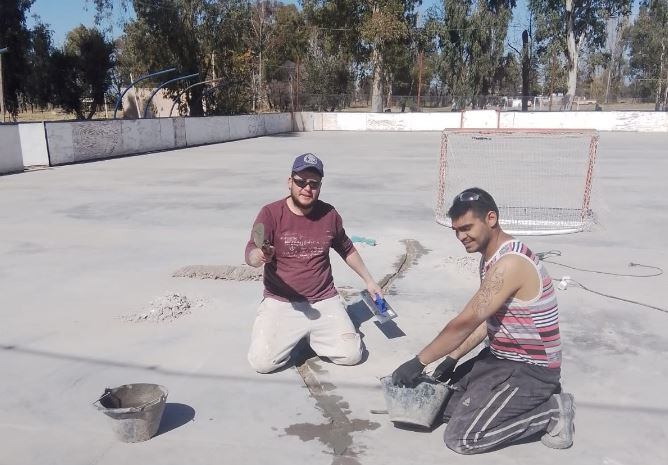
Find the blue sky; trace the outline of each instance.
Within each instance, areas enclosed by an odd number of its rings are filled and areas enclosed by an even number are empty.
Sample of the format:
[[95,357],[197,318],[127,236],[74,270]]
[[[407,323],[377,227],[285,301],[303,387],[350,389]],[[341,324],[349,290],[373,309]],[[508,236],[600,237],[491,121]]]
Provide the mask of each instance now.
[[[34,25],[33,15],[39,16],[41,21],[49,25],[54,34],[53,35],[54,44],[58,46],[63,43],[66,33],[81,24],[90,27],[94,25],[95,8],[92,2],[84,0],[36,0],[33,5],[28,15],[28,26]],[[116,35],[121,32],[121,28],[118,24],[118,21],[129,15],[119,12],[112,23],[112,32]]]
[[[49,24],[51,29],[54,33],[53,37],[55,46],[61,45],[67,32],[80,24],[90,27],[94,25],[94,16],[95,10],[92,3],[85,0],[36,0],[29,12],[29,16],[38,15],[42,22]],[[516,43],[519,38],[521,31],[518,26],[525,27],[524,20],[525,0],[518,0],[513,23],[516,27],[510,30],[508,40],[512,43]],[[121,33],[122,29],[120,25],[121,20],[130,18],[129,13],[123,13],[117,8],[117,13],[111,22],[112,34],[117,35]],[[438,1],[439,0],[423,0],[422,12]],[[296,3],[298,0],[282,0],[286,3]],[[35,23],[30,17],[28,21],[29,27]],[[120,3],[116,0],[116,4]]]

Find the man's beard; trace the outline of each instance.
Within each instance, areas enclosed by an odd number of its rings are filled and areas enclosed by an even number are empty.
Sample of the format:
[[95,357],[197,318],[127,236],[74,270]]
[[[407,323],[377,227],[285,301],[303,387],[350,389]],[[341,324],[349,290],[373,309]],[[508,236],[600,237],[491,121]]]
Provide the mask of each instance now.
[[314,203],[315,203],[316,199],[315,197],[311,198],[313,199],[311,203],[309,204],[304,204],[299,198],[299,194],[294,194],[296,193],[291,192],[291,197],[294,205],[303,210],[307,210],[313,207]]

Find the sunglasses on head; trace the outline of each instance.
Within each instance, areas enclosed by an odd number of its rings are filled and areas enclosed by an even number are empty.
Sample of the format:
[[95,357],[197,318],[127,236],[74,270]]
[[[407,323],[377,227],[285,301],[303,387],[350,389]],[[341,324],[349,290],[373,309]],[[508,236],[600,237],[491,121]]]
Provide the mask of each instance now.
[[462,192],[456,196],[456,200],[458,200],[461,202],[478,201],[481,197],[482,196],[478,193],[469,191],[464,191]]
[[304,188],[308,185],[311,189],[316,190],[320,188],[322,181],[312,180],[307,180],[296,177],[293,174],[292,178],[293,182],[300,188],[302,189]]

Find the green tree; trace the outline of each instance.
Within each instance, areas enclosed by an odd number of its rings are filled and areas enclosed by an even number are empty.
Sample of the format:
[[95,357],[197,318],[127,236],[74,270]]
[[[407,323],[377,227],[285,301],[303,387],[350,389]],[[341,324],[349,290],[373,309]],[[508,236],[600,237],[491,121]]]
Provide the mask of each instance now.
[[297,102],[296,94],[297,90],[298,67],[301,68],[301,64],[308,51],[309,35],[304,16],[293,4],[287,5],[277,4],[274,11],[274,33],[271,47],[265,55],[265,72],[266,80],[269,91],[269,104],[271,108],[279,108],[284,111],[294,106]]
[[305,92],[308,98],[303,106],[307,109],[322,111],[333,111],[347,104],[347,99],[352,90],[353,77],[350,67],[341,54],[327,55],[316,38],[310,45],[305,63],[305,69],[303,83]]
[[52,36],[52,32],[46,24],[38,22],[30,32],[31,39],[28,54],[28,61],[31,72],[25,77],[25,91],[27,103],[43,108],[47,106],[51,101],[51,86],[50,84],[52,75],[51,58],[53,51]]
[[26,26],[26,15],[35,0],[1,0],[0,5],[0,48],[8,48],[8,53],[2,55],[2,79],[4,91],[4,99],[6,110],[15,120],[19,110],[20,95],[25,92],[25,78],[29,75],[30,71],[27,58],[30,45],[30,33]]
[[570,109],[576,93],[579,60],[580,54],[584,47],[593,50],[601,48],[606,42],[606,20],[613,16],[625,15],[629,13],[632,0],[528,0],[528,6],[536,21],[535,37],[540,45],[539,51],[546,51],[551,44],[555,44],[565,56],[568,75],[568,87],[566,101],[566,108]]
[[654,93],[655,110],[668,109],[668,0],[644,0],[641,4],[638,16],[629,31],[627,40],[630,52],[630,67],[634,78],[640,82],[647,94]]
[[110,71],[114,65],[112,57],[114,50],[113,44],[107,41],[99,30],[80,25],[67,34],[63,51],[55,50],[52,56],[52,67],[53,103],[62,107],[66,112],[75,114],[78,119],[91,119],[99,106],[103,105],[105,94],[111,83]]
[[303,13],[309,35],[307,52],[304,62],[303,86],[307,99],[304,103],[304,108],[333,110],[346,103],[340,96],[352,92],[357,81],[364,81],[364,72],[359,64],[365,61],[368,54],[367,48],[363,47],[360,37],[361,16],[363,9],[363,3],[355,0],[302,0]]
[[454,98],[453,108],[464,108],[469,101],[475,106],[485,106],[485,96],[489,95],[496,85],[494,77],[504,62],[505,50],[504,45],[515,2],[514,0],[490,0],[482,2],[451,0],[444,0],[441,8],[430,10],[430,20],[436,24],[439,45],[442,57],[440,61],[440,78]]
[[415,6],[422,2],[407,0],[367,0],[362,4],[366,7],[363,11],[360,29],[362,39],[371,49],[370,66],[372,78],[372,88],[371,111],[376,112],[383,112],[383,81],[392,75],[392,69],[390,56],[394,47],[395,57],[399,50],[396,46],[408,38],[410,28],[415,26]]
[[273,0],[256,0],[250,7],[250,24],[247,43],[254,59],[253,64],[253,84],[254,106],[256,102],[262,110],[271,105],[268,98],[269,82],[278,78],[285,79],[286,75],[282,67],[286,65],[286,60],[298,60],[306,52],[308,38],[303,17],[294,5],[284,5],[280,2]]
[[[211,113],[248,112],[251,99],[249,92],[253,68],[246,63],[251,60],[251,51],[247,45],[250,22],[250,2],[243,0],[166,0],[159,2],[148,2],[144,0],[133,0],[132,4],[137,18],[126,24],[119,54],[119,72],[127,79],[130,73],[136,76],[168,67],[177,67],[179,74],[199,74],[201,80],[217,78],[221,80],[214,92],[206,92],[207,110]],[[186,105],[190,116],[199,116],[204,114],[202,86],[195,86],[186,92]],[[181,81],[169,87],[173,96],[179,95],[191,83]],[[113,8],[113,0],[95,0],[97,7],[103,9]],[[130,0],[122,0],[126,6]]]
[[624,38],[627,34],[629,26],[629,16],[620,16],[612,19],[608,25],[608,54],[608,62],[606,65],[606,69],[604,103],[607,104],[611,98],[615,100],[620,94],[623,85],[624,77],[624,71],[628,63],[628,58],[624,52],[625,50]]
[[[351,89],[356,84],[365,87],[369,76],[372,96],[371,106],[373,111],[382,111],[385,93],[383,89],[384,85],[391,91],[393,81],[402,71],[406,71],[406,51],[400,48],[410,46],[410,31],[416,21],[415,6],[420,4],[422,0],[302,0],[307,25],[312,28],[310,51],[314,54],[306,70],[321,75],[325,72],[329,72],[332,79],[343,79],[347,82],[338,82],[333,87],[342,90]],[[325,67],[317,73],[314,67],[319,64]],[[319,91],[326,91],[321,84]]]

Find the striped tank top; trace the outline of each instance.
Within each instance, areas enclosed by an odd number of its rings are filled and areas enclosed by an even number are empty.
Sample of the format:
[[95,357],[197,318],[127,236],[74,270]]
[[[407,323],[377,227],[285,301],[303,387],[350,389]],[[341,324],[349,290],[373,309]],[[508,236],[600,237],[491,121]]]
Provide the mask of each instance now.
[[491,316],[487,320],[487,330],[491,352],[499,358],[550,368],[559,368],[561,364],[561,348],[557,300],[552,280],[542,263],[525,244],[517,240],[511,240],[502,244],[490,260],[480,262],[480,275],[483,280],[486,272],[504,255],[513,254],[527,259],[534,267],[540,278],[540,291],[534,299],[527,301],[511,298]]

